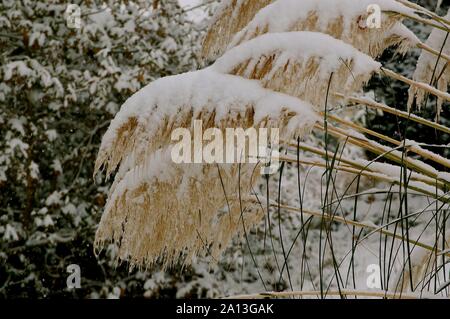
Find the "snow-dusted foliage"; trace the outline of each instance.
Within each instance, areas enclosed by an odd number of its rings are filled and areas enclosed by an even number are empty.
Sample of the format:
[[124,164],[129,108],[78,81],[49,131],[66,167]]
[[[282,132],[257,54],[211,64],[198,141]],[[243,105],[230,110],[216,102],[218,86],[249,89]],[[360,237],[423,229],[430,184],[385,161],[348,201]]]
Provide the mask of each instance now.
[[[0,244],[0,296],[42,297],[66,293],[66,268],[70,263],[80,264],[85,277],[79,296],[108,296],[113,284],[125,289],[130,282],[142,280],[132,276],[129,280],[113,279],[116,274],[110,257],[114,250],[108,249],[108,254],[99,258],[99,265],[91,256],[94,228],[99,219],[107,194],[104,183],[94,186],[92,180],[93,165],[100,138],[111,118],[130,95],[156,78],[195,69],[196,63],[194,52],[199,42],[199,34],[175,0],[155,1],[78,1],[81,12],[81,29],[69,28],[64,15],[68,2],[44,0],[40,1],[26,1],[5,0],[0,3]],[[95,284],[103,272],[109,278],[100,285]]]

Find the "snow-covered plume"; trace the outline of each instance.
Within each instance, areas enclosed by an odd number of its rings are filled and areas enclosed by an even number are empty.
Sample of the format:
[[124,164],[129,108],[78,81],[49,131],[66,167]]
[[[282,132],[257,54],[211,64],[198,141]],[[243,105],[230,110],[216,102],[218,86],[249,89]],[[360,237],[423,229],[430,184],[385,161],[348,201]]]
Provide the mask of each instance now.
[[[103,247],[108,242],[114,242],[118,247],[118,259],[130,261],[131,265],[148,266],[159,260],[166,267],[177,263],[190,264],[197,255],[211,255],[214,261],[218,260],[221,254],[228,246],[232,238],[242,231],[243,221],[247,230],[260,222],[263,216],[262,211],[245,199],[258,177],[257,165],[245,164],[240,165],[234,164],[176,164],[172,162],[170,148],[164,147],[149,155],[147,163],[129,170],[113,189],[104,211],[96,236],[96,247]],[[239,188],[242,196],[239,200]]]
[[288,136],[301,135],[308,131],[317,118],[311,105],[293,97],[264,89],[257,81],[252,81],[231,75],[217,73],[210,70],[203,70],[160,79],[151,83],[128,99],[114,119],[102,140],[95,168],[96,173],[101,166],[106,165],[108,176],[126,156],[133,159],[133,164],[142,162],[146,155],[166,145],[171,142],[171,132],[176,128],[192,128],[194,120],[202,120],[204,129],[215,127],[221,129],[239,127],[243,128],[276,127],[280,129],[280,134]]
[[273,0],[223,0],[216,12],[210,23],[210,27],[204,39],[203,50],[202,54],[204,58],[214,59],[221,54],[234,35],[244,27],[246,26],[260,9],[273,2]]
[[[256,212],[247,213],[245,197],[251,192],[251,187],[257,181],[259,165],[243,164],[175,164],[171,159],[171,132],[178,127],[193,130],[194,120],[202,120],[204,129],[217,128],[225,132],[226,128],[249,128],[274,127],[279,128],[281,138],[287,139],[306,134],[318,119],[313,106],[296,98],[265,89],[257,82],[231,75],[217,73],[209,69],[160,79],[150,84],[128,99],[112,122],[102,141],[96,165],[96,171],[105,164],[108,175],[117,168],[118,169],[96,237],[97,248],[111,240],[119,246],[119,258],[131,261],[132,265],[148,265],[160,260],[167,266],[180,261],[190,263],[195,256],[207,252],[216,258],[226,248],[232,237],[242,229],[242,221],[249,228],[260,220],[262,216]],[[225,213],[219,212],[222,208],[226,209]]]
[[[414,80],[426,83],[431,85],[435,85],[438,89],[446,93],[450,82],[450,69],[448,65],[448,61],[440,57],[438,62],[438,57],[424,50],[423,49],[418,61],[413,77]],[[425,44],[440,52],[442,48],[442,54],[450,55],[450,39],[448,37],[446,32],[437,28],[434,28]],[[410,108],[415,100],[418,107],[420,108],[425,102],[426,92],[412,85],[409,91],[408,107]],[[441,110],[443,102],[443,98],[437,98],[438,112],[438,116]],[[444,19],[450,19],[450,9]]]
[[[204,52],[220,53],[229,48],[265,33],[296,31],[312,31],[325,33],[349,43],[359,50],[374,57],[379,56],[388,46],[398,45],[401,52],[417,43],[418,39],[408,31],[406,27],[401,24],[403,14],[414,15],[414,11],[393,0],[305,0],[277,0],[261,9],[247,25],[233,37],[231,41],[228,37],[217,36],[214,41],[209,39],[204,45]],[[371,13],[367,8],[376,4],[382,11],[380,28],[372,28],[367,25],[367,21]]]
[[[380,69],[381,64],[375,61],[371,57],[360,52],[352,46],[325,34],[314,32],[287,32],[265,34],[242,44],[228,51],[210,67],[216,72],[229,73],[247,78],[260,80],[264,87],[297,97],[312,104],[318,108],[323,108],[327,97],[327,89],[330,77],[333,72],[330,92],[342,92],[348,95],[357,91],[369,80],[373,73]],[[329,104],[336,104],[336,99],[329,93],[328,98]]]

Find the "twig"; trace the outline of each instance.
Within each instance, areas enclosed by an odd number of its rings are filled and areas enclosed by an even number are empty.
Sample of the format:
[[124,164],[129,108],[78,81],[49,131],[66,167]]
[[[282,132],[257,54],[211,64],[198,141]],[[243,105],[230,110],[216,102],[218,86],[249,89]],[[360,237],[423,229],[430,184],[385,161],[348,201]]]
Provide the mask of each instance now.
[[[365,105],[371,108],[376,109],[404,118],[408,119],[408,113],[391,107],[381,103],[375,101],[369,98],[365,98],[353,97],[346,96],[341,93],[334,93],[334,95],[346,100],[354,103],[359,104]],[[410,120],[414,121],[420,124],[428,126],[445,133],[450,134],[450,128],[432,121],[427,120],[421,117],[411,114]]]
[[421,89],[425,91],[443,99],[443,100],[450,101],[450,94],[447,93],[439,90],[435,88],[428,84],[412,80],[393,71],[383,67],[380,68],[381,72],[385,75],[391,78],[398,80],[407,84]]

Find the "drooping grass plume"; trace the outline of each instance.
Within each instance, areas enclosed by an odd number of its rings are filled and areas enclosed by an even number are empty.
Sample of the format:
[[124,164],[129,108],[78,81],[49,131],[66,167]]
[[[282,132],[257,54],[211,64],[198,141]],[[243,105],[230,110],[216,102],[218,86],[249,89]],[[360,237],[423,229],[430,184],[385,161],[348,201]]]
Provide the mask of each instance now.
[[[260,80],[264,87],[298,97],[319,107],[323,107],[327,96],[328,79],[333,72],[333,80],[330,84],[330,91],[335,92],[342,92],[346,95],[359,91],[375,72],[406,83],[411,86],[432,94],[444,100],[450,101],[450,95],[433,87],[426,83],[412,80],[383,67],[380,63],[346,43],[323,33],[302,31],[298,32],[268,33],[243,43],[229,50],[209,68],[221,73],[229,73],[247,78]],[[336,95],[328,96],[329,105],[333,105],[337,102]]]
[[203,50],[202,54],[204,58],[213,60],[222,53],[231,40],[234,35],[244,27],[255,15],[260,9],[273,2],[273,0],[224,0],[217,11],[211,22],[211,25],[205,37],[203,45]]
[[305,133],[317,117],[312,106],[295,98],[264,89],[258,82],[244,79],[231,75],[221,74],[209,70],[188,73],[161,79],[150,84],[135,94],[125,102],[120,111],[112,122],[102,140],[95,167],[95,173],[103,166],[107,167],[107,177],[116,169],[121,162],[127,159],[127,165],[132,167],[143,162],[146,155],[170,143],[172,130],[180,127],[193,129],[194,120],[202,120],[204,129],[215,127],[220,129],[240,127],[249,127],[249,123],[254,126],[283,128],[289,123],[294,123],[298,120],[299,128],[303,127]]
[[378,56],[382,54],[384,50],[391,47],[395,48],[396,53],[403,55],[407,53],[411,48],[417,47],[421,47],[425,49],[430,49],[420,41],[415,34],[402,23],[396,23],[390,30],[386,31],[384,43],[378,46]]
[[[228,51],[211,66],[214,71],[238,75],[246,78],[260,80],[264,87],[287,94],[295,96],[312,104],[321,109],[325,104],[329,76],[333,73],[333,80],[329,91],[339,91],[348,94],[359,91],[375,72],[380,70],[381,64],[375,61],[370,57],[360,52],[350,45],[325,34],[314,32],[287,32],[265,34],[235,47]],[[337,100],[334,96],[328,96],[329,105],[335,104]]]
[[242,218],[246,228],[250,228],[261,220],[263,216],[255,207],[244,202],[242,210],[238,196],[238,190],[240,186],[242,194],[249,194],[254,165],[246,164],[241,165],[240,174],[242,183],[238,184],[238,164],[176,164],[172,162],[170,148],[162,148],[148,156],[146,163],[129,170],[119,181],[111,193],[96,234],[95,244],[98,249],[111,241],[118,246],[118,259],[130,262],[131,266],[150,266],[159,261],[167,268],[176,264],[190,264],[198,255],[210,254],[216,261],[235,235],[242,231]]
[[[437,241],[432,251],[425,249],[421,247],[415,250],[412,255],[413,261],[413,266],[411,270],[407,270],[403,273],[398,274],[397,280],[393,282],[393,288],[400,291],[404,291],[408,292],[412,290],[416,291],[423,291],[424,287],[428,286],[428,280],[432,281],[432,277],[438,277],[442,266],[436,256],[441,257],[440,255],[448,255],[449,250],[450,236],[447,234],[444,240],[446,244],[445,250],[440,250]],[[411,275],[413,282],[413,290],[408,283],[408,279]],[[435,286],[434,289],[437,295],[440,291],[439,286]]]
[[[230,48],[265,33],[297,31],[308,31],[321,32],[342,40],[359,50],[374,57],[379,56],[389,46],[398,45],[403,53],[408,47],[415,46],[418,40],[401,22],[403,18],[402,14],[415,15],[413,10],[393,0],[361,0],[357,1],[349,0],[305,0],[301,1],[293,0],[278,0],[262,9],[246,27],[237,33],[229,45]],[[366,25],[370,14],[367,9],[371,5],[378,5],[382,11],[382,19],[379,28]]]
[[96,248],[113,241],[118,247],[118,259],[130,261],[131,266],[148,266],[160,261],[166,267],[177,263],[190,264],[197,255],[209,254],[216,260],[235,235],[259,222],[263,215],[247,204],[245,199],[260,174],[258,165],[246,162],[241,164],[174,163],[172,156],[172,148],[176,142],[171,140],[171,134],[175,128],[185,128],[192,132],[195,120],[202,120],[203,129],[217,128],[225,135],[226,128],[280,128],[280,137],[293,138],[307,133],[318,119],[311,105],[298,99],[262,88],[257,82],[229,75],[218,74],[209,70],[190,73],[158,80],[138,92],[127,101],[111,124],[103,139],[96,165],[96,170],[105,165],[109,174],[118,169],[96,236]]

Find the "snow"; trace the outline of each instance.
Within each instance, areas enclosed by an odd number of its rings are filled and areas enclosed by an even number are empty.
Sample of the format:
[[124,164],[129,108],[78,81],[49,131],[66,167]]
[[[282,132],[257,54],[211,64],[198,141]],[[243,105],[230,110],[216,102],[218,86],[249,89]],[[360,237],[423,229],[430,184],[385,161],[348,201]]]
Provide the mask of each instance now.
[[14,71],[16,71],[18,75],[25,77],[28,76],[32,76],[33,74],[33,70],[32,70],[22,61],[14,61],[16,62],[11,62],[6,65],[5,68],[4,73],[4,77],[5,81],[7,81],[12,78]]
[[405,142],[406,144],[411,150],[420,152],[426,155],[430,158],[433,158],[440,161],[442,163],[446,163],[446,167],[450,167],[450,160],[433,152],[428,150],[421,147],[421,143],[418,142],[413,140],[407,139]]
[[[289,43],[289,39],[282,36],[262,38],[252,44],[243,44],[239,49],[235,48],[228,53],[206,72],[202,71],[159,80],[151,84],[127,101],[114,121],[116,129],[131,116],[136,116],[149,125],[167,116],[174,116],[180,108],[192,108],[195,112],[208,105],[217,105],[223,116],[231,103],[241,101],[253,102],[257,100],[255,92],[262,89],[256,82],[235,80],[231,77],[213,75],[213,71],[228,73],[231,67],[245,60],[263,54],[270,54],[271,50],[280,46],[288,58],[300,53],[323,55],[329,68],[333,68],[338,55],[334,46],[328,44],[330,40],[325,38],[313,40],[305,38],[303,48],[295,39]],[[177,297],[185,297],[197,287],[204,288],[208,297],[222,296],[228,294],[259,291],[263,288],[255,273],[255,268],[244,246],[236,244],[223,259],[219,268],[210,269],[205,260],[201,259],[191,270],[195,275],[184,281],[176,280]],[[395,214],[401,202],[395,193],[399,191],[399,187],[385,188],[369,188],[366,181],[362,187],[366,194],[358,197],[358,213],[357,220],[364,220],[373,227],[383,224],[381,214],[390,195],[395,197],[387,215]],[[366,269],[367,264],[377,264],[383,256],[378,256],[379,246],[378,236],[373,236],[359,245],[355,255],[357,287],[364,290],[367,276]],[[302,178],[311,173],[305,182],[305,196],[303,205],[316,209],[322,209],[320,199],[324,170],[314,167],[310,169],[302,167]],[[270,267],[275,268],[270,252],[264,245],[262,227],[250,235],[251,246],[256,253],[255,258],[261,267],[266,283],[278,282],[278,276],[270,271]],[[161,170],[163,161],[169,161],[168,154],[161,150],[151,154],[152,168],[139,168],[130,171],[122,183],[130,183],[127,188],[144,175],[151,181],[160,178],[170,178],[167,171]],[[401,6],[394,1],[305,1],[296,1],[295,5],[323,6],[322,10],[329,15],[337,14],[329,4],[345,4],[346,14],[365,9],[363,5],[378,3],[388,6]],[[296,167],[287,167],[283,181],[282,202],[298,208],[296,176]],[[352,234],[347,225],[338,225],[332,231],[336,256],[343,256],[351,247]],[[311,261],[312,283],[317,283],[317,266],[314,262],[317,258],[317,242],[324,239],[318,237],[319,227],[312,226],[307,251],[307,260]],[[286,242],[291,243],[299,228],[300,216],[283,212],[281,225]],[[293,255],[288,262],[290,267],[295,290],[300,287],[298,265],[302,250],[299,244],[294,247]],[[153,272],[144,289],[149,290],[146,297],[172,279],[162,272]],[[400,176],[399,167],[381,163],[374,163],[369,167],[395,180]],[[407,197],[410,210],[419,211],[429,203],[421,196],[415,196],[412,191]],[[415,43],[418,39],[400,23],[389,31],[406,38]],[[339,213],[347,217],[352,211],[354,198],[342,201]],[[353,146],[347,146],[345,152],[350,148],[351,158],[356,161],[364,157],[364,152]],[[336,190],[341,193],[348,180],[348,176],[339,174],[337,180],[343,187]],[[419,182],[411,182],[410,185],[426,189],[434,194],[435,188]],[[274,234],[276,256],[283,261],[278,237]],[[411,238],[419,238],[421,227],[413,227],[411,231]],[[292,10],[285,16],[308,13],[307,10]],[[325,270],[326,282],[332,275],[332,266]],[[440,178],[448,180],[448,173],[440,173],[434,170]],[[312,289],[309,279],[302,289]],[[390,190],[391,194],[374,194],[383,190]],[[348,265],[348,257],[340,269],[344,270]],[[109,128],[110,139],[115,133],[114,128]],[[426,217],[418,220],[417,224],[421,226],[420,222],[430,220]],[[423,242],[433,242],[432,238],[421,238]],[[238,86],[249,95],[239,94]],[[273,21],[273,25],[282,24],[286,21]],[[408,146],[413,147],[415,141],[407,141]],[[187,0],[179,0],[190,5],[195,5]],[[361,71],[368,66],[360,63]],[[258,189],[264,194],[264,184]],[[326,264],[331,265],[332,261],[327,257]],[[222,6],[226,5],[231,1],[222,1]],[[241,104],[237,104],[235,108],[240,109]],[[152,110],[157,104],[158,110]],[[361,160],[361,164],[369,162]],[[276,184],[271,191],[276,190]],[[427,170],[432,167],[424,166]]]
[[16,241],[20,238],[19,237],[15,228],[9,224],[7,224],[5,228],[3,236],[3,240],[8,241]]
[[[341,67],[342,61],[354,60],[352,71],[355,75],[371,73],[380,69],[381,64],[375,61],[370,57],[362,53],[349,44],[325,34],[316,32],[284,32],[282,33],[271,33],[265,34],[231,49],[218,59],[212,67],[216,71],[226,73],[231,72],[235,66],[250,59],[255,59],[261,56],[269,56],[276,51],[282,53],[277,62],[278,66],[283,65],[286,61],[291,59],[295,60],[304,59],[305,61],[313,57],[320,57],[320,66],[323,73],[327,76]],[[272,69],[277,69],[276,65]]]
[[35,180],[37,180],[39,179],[39,175],[40,173],[38,164],[33,161],[32,161],[29,166],[30,177]]
[[56,130],[55,129],[51,129],[49,130],[48,130],[44,133],[46,134],[49,141],[52,142],[56,140],[58,136],[58,134]]
[[[362,166],[372,171],[379,172],[394,180],[398,180],[401,175],[402,169],[400,166],[396,166],[391,164],[378,162],[371,162],[366,160],[360,159],[354,160]],[[411,177],[415,177],[420,175],[418,174],[413,172],[411,176]],[[410,170],[407,170],[407,176],[409,176]]]
[[[412,158],[409,157],[408,159],[410,163],[411,163],[420,168],[421,170],[430,172],[437,175],[439,172],[433,167],[419,160]],[[387,154],[391,154],[397,156],[398,158],[402,158],[402,152],[393,149],[387,146],[383,145],[371,140],[370,143],[376,147],[383,150],[383,152]],[[367,137],[360,133],[350,129],[350,130],[347,131],[351,134],[348,136],[351,136],[361,140],[369,141]]]
[[[202,10],[201,6],[200,8],[196,8],[198,6],[205,2],[202,0],[179,0],[180,5],[186,10],[188,11],[188,17],[194,21],[195,22],[199,22],[204,20],[206,16],[206,14],[204,10]],[[193,8],[197,9],[191,9]]]
[[388,35],[396,35],[404,38],[409,40],[409,41],[415,45],[419,44],[420,43],[420,39],[409,29],[404,25],[402,23],[398,23],[391,29],[389,31]]
[[26,123],[26,119],[23,117],[19,118],[12,118],[8,121],[10,126],[17,131],[23,136],[25,135],[25,133],[24,124]]
[[439,172],[438,175],[438,179],[444,180],[445,181],[449,183],[450,183],[450,173],[444,172]]
[[450,280],[448,280],[442,284],[437,288],[437,292],[440,292],[446,288],[446,287],[450,286]]
[[5,166],[0,166],[0,182],[4,182],[7,181],[6,170],[7,170]]
[[161,47],[168,52],[174,52],[178,49],[177,44],[173,38],[169,37],[168,37],[162,42]]
[[[58,86],[53,66],[64,85],[66,106],[104,105],[86,119],[86,124],[95,122],[99,115],[106,119],[102,114],[103,108],[113,115],[118,111],[123,97],[137,91],[141,85],[169,72],[181,72],[176,63],[197,67],[190,57],[196,45],[180,40],[180,34],[185,38],[193,36],[188,28],[178,28],[169,23],[159,26],[158,17],[143,15],[149,21],[144,24],[117,14],[118,10],[107,10],[90,16],[97,27],[83,29],[84,35],[69,37],[67,49],[71,48],[70,42],[80,43],[67,52],[67,57],[81,66],[79,73],[63,61],[51,59],[52,52],[57,53],[60,32],[64,31],[53,28],[48,32],[29,27],[29,44],[35,46],[33,52],[38,55],[39,46],[48,46],[50,41],[55,41],[49,56],[39,60],[51,73],[47,73],[40,65],[28,60],[9,63],[8,59],[0,70],[5,76],[5,82],[0,83],[0,99],[10,106],[12,92],[24,91],[32,101],[42,101],[34,111],[45,114],[39,121],[35,137],[43,143],[37,147],[46,153],[47,145],[51,151],[47,156],[39,156],[31,169],[39,195],[36,199],[37,217],[34,222],[43,228],[54,224],[57,231],[66,222],[71,226],[85,225],[91,235],[91,227],[100,213],[94,195],[108,193],[105,184],[94,183],[85,172],[91,167],[84,161],[80,177],[74,180],[78,167],[59,146],[59,140],[68,136],[67,147],[76,150],[79,141],[84,140],[84,130],[59,130],[58,119],[79,111],[74,109],[60,110],[62,102],[53,99],[53,90],[43,95],[44,90],[27,90],[26,85],[41,87]],[[281,66],[286,59],[299,57],[318,56],[322,59],[322,67],[329,72],[339,65],[342,55],[359,59],[353,72],[362,72],[378,68],[378,64],[329,36],[300,34],[282,35],[276,33],[295,16],[304,16],[311,10],[321,10],[320,22],[323,26],[327,20],[340,14],[351,15],[365,13],[365,5],[376,3],[398,6],[395,1],[332,0],[304,0],[290,1],[280,0],[273,4],[288,3],[297,9],[282,11],[278,20],[275,15],[268,18],[275,33],[271,36],[263,36],[230,51],[208,70],[157,80],[132,97],[121,109],[104,139],[105,144],[112,139],[120,125],[133,116],[138,117],[150,136],[154,128],[167,116],[176,119],[180,112],[191,110],[195,112],[217,110],[222,118],[230,112],[241,112],[247,104],[255,104],[260,118],[266,114],[277,117],[282,106],[297,110],[301,115],[294,124],[300,125],[316,118],[310,105],[296,99],[266,90],[257,82],[222,74],[245,59],[270,54],[279,49],[282,53],[275,66]],[[165,285],[179,297],[199,296],[214,297],[263,290],[245,243],[237,238],[234,244],[220,262],[220,267],[212,268],[203,257],[191,268],[186,268],[188,275],[184,278],[178,272],[174,277],[164,272],[149,271],[144,290],[155,290],[154,297],[160,294]],[[319,237],[320,229],[318,220],[314,217],[304,259],[311,264],[311,279],[306,275],[306,285],[301,284],[302,240],[294,238],[301,226],[300,216],[282,209],[282,231],[286,246],[293,244],[293,251],[288,263],[295,289],[311,290],[318,281],[318,242],[326,240]],[[0,115],[0,126],[4,125],[6,130],[4,155],[0,155],[0,189],[11,184],[16,188],[24,178],[10,179],[15,169],[24,176],[29,170],[28,164],[31,160],[23,160],[30,152],[24,138],[33,122],[28,123],[9,109],[14,115]],[[383,188],[387,183],[377,183],[378,189],[364,179],[360,191],[366,194],[359,196],[357,218],[372,226],[384,224],[381,215],[390,195],[394,197],[391,210],[387,214],[394,217],[401,202],[397,196],[400,187]],[[128,175],[118,187],[133,188],[138,180],[152,182],[171,178],[171,170],[165,169],[171,160],[167,149],[161,149],[149,155],[148,167],[123,166]],[[250,244],[269,290],[289,288],[277,285],[279,279],[271,249],[266,246],[264,224],[249,233]],[[320,211],[323,203],[324,169],[304,165],[301,169],[301,179],[305,190],[303,207]],[[357,285],[365,292],[366,264],[379,263],[379,238],[375,234],[359,246],[355,254]],[[132,274],[123,276],[106,268],[106,276],[115,275],[102,284],[110,297],[117,298],[123,293],[129,297],[141,285]],[[21,206],[8,202],[0,230],[0,237],[7,242],[27,238],[20,225],[20,218],[13,222],[18,215],[14,210]],[[287,165],[284,172],[281,199],[283,204],[299,207],[296,165]],[[333,238],[336,256],[339,260],[351,247],[352,234],[347,225],[334,223],[329,236]],[[397,181],[400,172],[397,166],[374,162],[368,167]],[[79,50],[84,51],[93,45],[102,48],[96,56],[102,65],[75,59]],[[412,191],[407,198],[410,211],[419,211],[431,202],[431,197],[415,196]],[[353,219],[352,212],[355,199],[349,198],[341,203],[337,216]],[[136,50],[135,59],[122,63],[111,50],[131,49]],[[416,36],[399,22],[390,32],[416,42]],[[344,156],[363,163],[364,152],[356,147],[346,146]],[[336,191],[341,195],[352,176],[338,172],[336,180]],[[432,212],[411,227],[411,238],[417,239],[425,223],[429,221]],[[327,250],[324,262],[326,266],[324,280],[327,284],[333,273],[332,261]],[[179,0],[186,11],[207,0]],[[279,260],[284,261],[278,234],[274,234],[275,254]],[[192,21],[200,21],[205,14],[201,8],[188,12]],[[277,198],[277,176],[271,176],[271,199]],[[185,171],[203,182],[201,172],[186,167]],[[439,179],[450,181],[450,173],[434,171]],[[157,41],[134,34],[143,29]],[[86,159],[93,157],[89,149],[98,145],[80,145],[86,149]],[[0,26],[8,29],[9,19],[0,16]],[[413,141],[407,141],[407,145],[429,153]],[[410,185],[424,187],[434,194],[435,189],[427,185],[411,183]],[[265,183],[254,188],[265,196]],[[221,0],[222,6],[233,1],[241,4],[245,0]],[[133,45],[134,37],[149,46]],[[186,185],[180,184],[173,188],[181,193]],[[348,258],[340,269],[345,276]],[[321,145],[322,140],[318,137],[310,144]],[[69,187],[71,191],[68,195],[58,192]],[[423,242],[434,243],[434,238],[423,238]],[[106,267],[109,262],[101,258],[98,262]],[[51,230],[45,230],[45,235],[52,239]],[[137,81],[140,71],[147,77]],[[349,118],[355,122],[358,116],[353,113]],[[137,12],[123,13],[136,18]],[[162,37],[158,36],[163,29],[168,32]],[[389,190],[389,195],[374,193]],[[23,263],[31,270],[36,265]],[[0,253],[3,259],[9,251]],[[79,109],[81,115],[88,107]],[[37,270],[31,276],[39,277]],[[10,153],[18,157],[9,157]]]
[[127,100],[112,122],[107,132],[103,137],[101,149],[109,147],[116,136],[116,132],[129,118],[134,117],[138,119],[139,123],[149,126],[149,137],[152,129],[166,117],[173,118],[183,109],[189,108],[193,109],[193,119],[202,111],[215,111],[216,125],[231,112],[245,112],[247,106],[255,103],[255,122],[260,122],[265,116],[277,118],[283,106],[300,115],[299,124],[312,123],[318,119],[311,105],[293,97],[264,89],[257,81],[253,81],[230,75],[219,74],[208,70],[204,70],[163,78],[151,83],[139,91]]
[[43,33],[37,32],[33,32],[30,37],[30,38],[29,42],[31,47],[34,43],[36,43],[40,46],[43,46],[45,42],[46,38],[45,34]]
[[49,206],[55,205],[59,205],[63,202],[61,202],[62,193],[58,191],[54,191],[53,193],[48,196],[45,202],[46,205]]
[[[123,194],[126,189],[133,189],[142,182],[142,180],[163,182],[171,179],[176,174],[175,170],[167,170],[167,163],[171,163],[171,154],[170,149],[166,148],[164,149],[160,149],[149,155],[145,165],[131,168],[126,174],[126,175],[114,191],[112,198],[113,199],[115,194]],[[112,199],[109,203],[114,204]]]
[[16,148],[18,148],[25,158],[27,157],[27,151],[29,147],[29,145],[17,138],[12,138],[12,139],[8,141],[8,145],[11,150],[13,150]]
[[34,221],[37,227],[46,227],[53,226],[54,224],[54,222],[50,215],[45,215],[43,218],[37,217],[34,219]]
[[[444,42],[444,40],[447,34],[448,33],[444,31],[436,28],[434,28],[426,42],[426,44],[437,50],[440,50]],[[450,54],[450,43],[448,40],[443,48],[443,52],[447,54]],[[450,19],[450,8],[447,14],[442,18],[446,19]],[[435,55],[433,59],[436,59]]]
[[[392,182],[400,180],[402,171],[401,167],[386,163],[376,162],[370,162],[362,159],[358,159],[354,161],[363,165],[361,166],[367,167],[369,170],[383,174],[384,175],[378,175],[381,179],[383,176],[385,180],[391,180]],[[408,183],[408,187],[418,188],[422,190],[431,194],[437,194],[440,198],[441,196],[445,199],[448,199],[448,197],[441,189],[437,190],[435,186],[432,186],[416,180],[410,180]],[[407,168],[407,177],[411,176],[411,179],[423,178],[424,176],[412,171]],[[415,194],[421,194],[417,190],[409,189],[408,191]],[[447,173],[439,173],[437,178],[444,179],[445,175],[441,175]],[[377,174],[374,175],[377,176]]]
[[[304,0],[300,1],[296,0],[278,0],[261,10],[254,18],[244,30],[237,34],[235,39],[241,38],[242,34],[251,30],[255,30],[258,26],[267,25],[268,29],[267,32],[282,32],[290,29],[297,21],[306,19],[311,12],[319,12],[318,17],[317,25],[322,29],[326,28],[329,22],[341,16],[345,17],[342,27],[346,30],[350,29],[351,23],[355,23],[353,17],[357,17],[366,12],[369,5],[379,5],[382,11],[393,11],[413,15],[414,11],[393,0],[331,0]],[[232,47],[237,43],[232,43]]]
[[[88,252],[81,259],[92,258],[92,250],[85,243],[90,243],[109,185],[97,183],[91,180],[91,160],[97,150],[99,138],[111,116],[117,112],[124,99],[155,78],[194,69],[198,66],[193,52],[199,45],[200,28],[194,27],[177,5],[176,1],[160,0],[158,15],[148,15],[153,1],[99,2],[78,1],[83,16],[81,29],[68,29],[63,16],[68,3],[49,1],[3,1],[0,21],[2,52],[2,62],[0,68],[0,167],[0,191],[2,203],[0,229],[0,259],[3,261],[15,256],[25,271],[9,282],[7,276],[3,284],[6,291],[14,281],[26,283],[31,289],[16,292],[23,295],[52,296],[65,293],[53,288],[39,260],[30,259],[28,255],[20,253],[29,243],[38,245],[48,252],[49,258],[64,259],[80,251]],[[59,240],[56,235],[74,231],[79,235],[81,245],[68,253],[57,256],[51,248],[56,246],[50,241],[55,234],[55,244]],[[110,279],[126,286],[134,275],[124,276],[114,273]],[[66,266],[56,261],[56,273],[64,274]],[[109,280],[92,289],[102,295],[102,288],[110,285]],[[109,270],[111,262],[109,258],[100,257],[99,261]],[[29,211],[32,215],[29,221],[17,212]],[[129,85],[114,89],[119,78],[122,86],[127,80]],[[6,265],[6,272],[14,272],[13,266]],[[18,46],[26,46],[29,50],[17,50]],[[59,203],[55,192],[62,192]],[[75,294],[86,296],[91,290],[87,291]],[[21,239],[13,245],[6,241]],[[45,211],[40,209],[47,204],[51,206]],[[36,211],[40,213],[38,220],[34,219]]]

